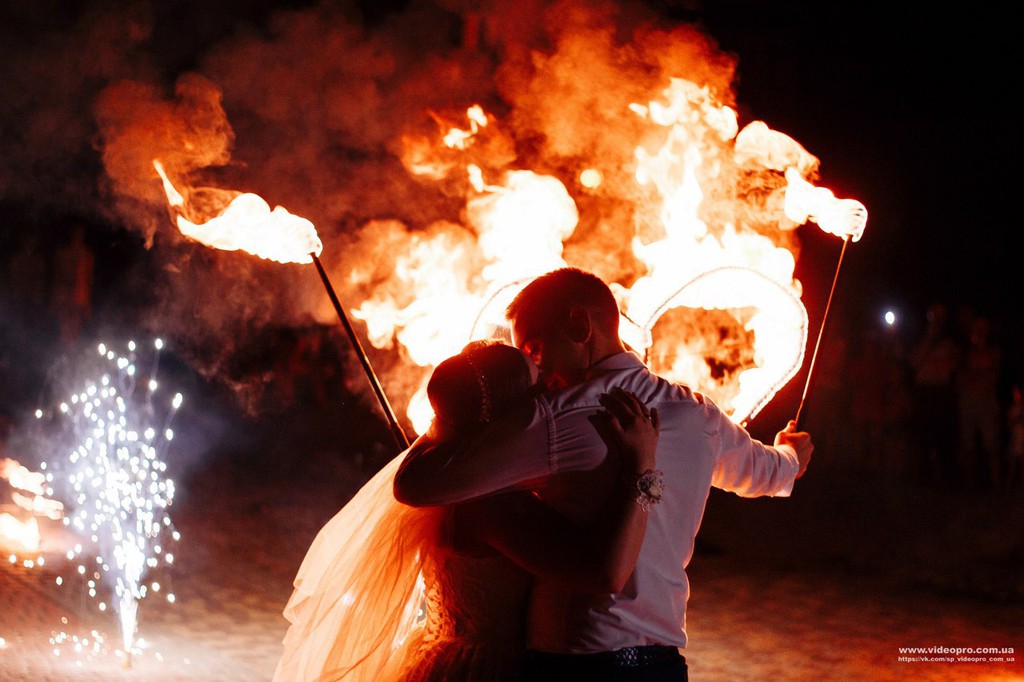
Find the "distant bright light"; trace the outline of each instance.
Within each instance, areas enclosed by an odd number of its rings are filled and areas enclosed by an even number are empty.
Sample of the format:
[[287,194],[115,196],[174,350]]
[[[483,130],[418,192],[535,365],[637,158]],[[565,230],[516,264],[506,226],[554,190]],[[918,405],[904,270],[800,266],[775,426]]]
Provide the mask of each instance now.
[[601,173],[595,169],[589,168],[582,171],[579,176],[580,183],[585,187],[589,189],[596,189],[601,183],[603,179]]
[[887,325],[892,326],[896,323],[896,316],[895,311],[889,310],[884,313],[884,320]]

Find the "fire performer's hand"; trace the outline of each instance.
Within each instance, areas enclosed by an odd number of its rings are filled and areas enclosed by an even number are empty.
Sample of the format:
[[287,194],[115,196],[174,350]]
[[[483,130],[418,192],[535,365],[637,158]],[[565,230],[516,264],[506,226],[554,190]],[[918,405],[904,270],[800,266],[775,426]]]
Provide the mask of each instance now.
[[805,473],[811,458],[814,448],[809,432],[796,431],[796,424],[795,420],[791,420],[787,425],[785,429],[777,434],[775,438],[775,446],[788,445],[794,448],[797,454],[799,466],[798,472],[795,478],[799,478]]

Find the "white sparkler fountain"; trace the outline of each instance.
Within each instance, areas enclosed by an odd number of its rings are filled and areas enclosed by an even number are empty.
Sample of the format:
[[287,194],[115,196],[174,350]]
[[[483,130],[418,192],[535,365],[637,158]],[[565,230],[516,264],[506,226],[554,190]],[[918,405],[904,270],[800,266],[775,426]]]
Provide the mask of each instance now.
[[[174,434],[169,426],[183,399],[179,392],[165,406],[158,408],[155,400],[159,387],[156,377],[162,343],[159,339],[154,342],[148,379],[138,376],[138,348],[134,342],[128,343],[128,353],[122,356],[101,343],[97,348],[101,363],[107,367],[98,377],[84,381],[78,390],[59,406],[61,427],[74,442],[66,456],[52,467],[61,472],[69,496],[64,525],[87,541],[68,554],[68,560],[84,554],[94,554],[98,569],[89,582],[91,597],[98,595],[96,588],[102,572],[112,584],[126,666],[130,664],[137,628],[139,603],[152,588],[146,584],[147,572],[161,563],[172,564],[175,558],[167,547],[179,538],[167,511],[174,498],[174,484],[166,475],[167,467],[163,457]],[[87,562],[80,558],[79,574]],[[100,610],[106,610],[106,601],[100,601]]]

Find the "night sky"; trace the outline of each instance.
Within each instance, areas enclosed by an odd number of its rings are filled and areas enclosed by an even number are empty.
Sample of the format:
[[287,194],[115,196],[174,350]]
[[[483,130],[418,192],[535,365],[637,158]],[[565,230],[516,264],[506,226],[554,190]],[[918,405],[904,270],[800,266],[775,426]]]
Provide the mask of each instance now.
[[[859,199],[870,214],[865,238],[848,249],[834,304],[847,324],[879,324],[884,310],[895,309],[908,340],[920,331],[926,305],[937,300],[973,307],[996,318],[1006,343],[1020,349],[1021,327],[1014,292],[1020,291],[1017,247],[1010,244],[1021,220],[1013,211],[1021,138],[1013,104],[1010,53],[1010,17],[963,4],[952,11],[898,14],[860,3],[804,3],[787,0],[691,2],[642,2],[643,9],[668,21],[696,23],[738,59],[736,89],[741,124],[758,118],[794,138],[821,160],[821,183],[840,197]],[[114,78],[129,76],[169,84],[182,73],[208,65],[223,41],[266,34],[277,10],[305,10],[312,3],[257,0],[225,4],[194,1],[162,3],[66,3],[54,1],[33,3],[3,2],[0,35],[6,45],[0,66],[4,95],[0,108],[0,213],[3,244],[17,243],[16,231],[27,227],[53,239],[63,239],[71,222],[85,222],[98,253],[97,291],[111,308],[126,302],[140,306],[160,295],[135,286],[154,262],[137,230],[124,228],[103,175],[91,107],[95,94]],[[796,273],[806,284],[805,302],[813,325],[818,322],[839,253],[840,241],[809,225],[799,229],[804,251]],[[363,3],[359,6],[369,32],[430,3]],[[247,132],[245,116],[231,117],[238,139]],[[114,31],[111,17],[139,17]],[[438,3],[457,10],[475,3]],[[436,28],[439,33],[455,31],[450,23]]]
[[[821,159],[822,183],[840,195],[859,198],[871,214],[864,239],[850,247],[837,294],[844,304],[869,314],[892,306],[905,311],[907,323],[920,323],[925,305],[933,301],[970,305],[1006,322],[1006,332],[1020,336],[1016,298],[1021,282],[1017,249],[1009,244],[1020,221],[1012,211],[1017,181],[1016,161],[1021,151],[1021,135],[1009,105],[1010,21],[993,11],[959,5],[949,12],[883,11],[871,3],[708,2],[703,19],[724,48],[739,53],[739,102],[751,114],[792,135]],[[815,250],[815,275],[829,262],[826,253]],[[805,227],[805,242],[812,249],[822,240]]]

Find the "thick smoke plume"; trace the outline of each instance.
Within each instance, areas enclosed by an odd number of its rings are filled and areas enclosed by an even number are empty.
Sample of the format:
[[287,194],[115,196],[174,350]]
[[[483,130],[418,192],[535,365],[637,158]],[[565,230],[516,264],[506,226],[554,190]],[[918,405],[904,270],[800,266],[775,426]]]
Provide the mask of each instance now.
[[[411,2],[369,15],[346,3],[327,2],[264,15],[259,19],[220,20],[221,30],[187,32],[208,10],[177,20],[178,41],[195,49],[186,59],[162,26],[167,8],[141,3],[127,11],[82,15],[33,53],[36,66],[64,67],[67,75],[52,99],[90,105],[90,113],[48,105],[34,123],[41,135],[68,127],[67,135],[90,138],[102,166],[98,201],[128,227],[139,232],[161,266],[146,324],[187,344],[208,374],[223,373],[232,351],[266,326],[336,321],[311,267],[265,263],[244,254],[212,251],[177,234],[152,161],[159,158],[174,182],[201,199],[204,187],[254,192],[313,222],[325,244],[323,258],[346,305],[354,307],[389,285],[406,238],[450,224],[472,237],[466,214],[466,179],[458,174],[426,177],[409,172],[408,155],[414,140],[434,138],[472,104],[480,104],[496,121],[487,134],[492,153],[479,161],[487,175],[520,168],[560,177],[580,207],[580,223],[565,253],[586,257],[604,277],[626,281],[640,274],[623,254],[622,225],[644,225],[634,206],[641,197],[631,177],[636,144],[643,141],[639,118],[624,105],[656,97],[672,77],[684,77],[706,88],[723,104],[731,104],[735,61],[694,25],[669,25],[644,3],[530,0],[482,2]],[[578,173],[599,158],[606,175],[599,190],[579,192]],[[30,148],[38,135],[26,130],[20,142]],[[14,67],[30,78],[27,64]]]

